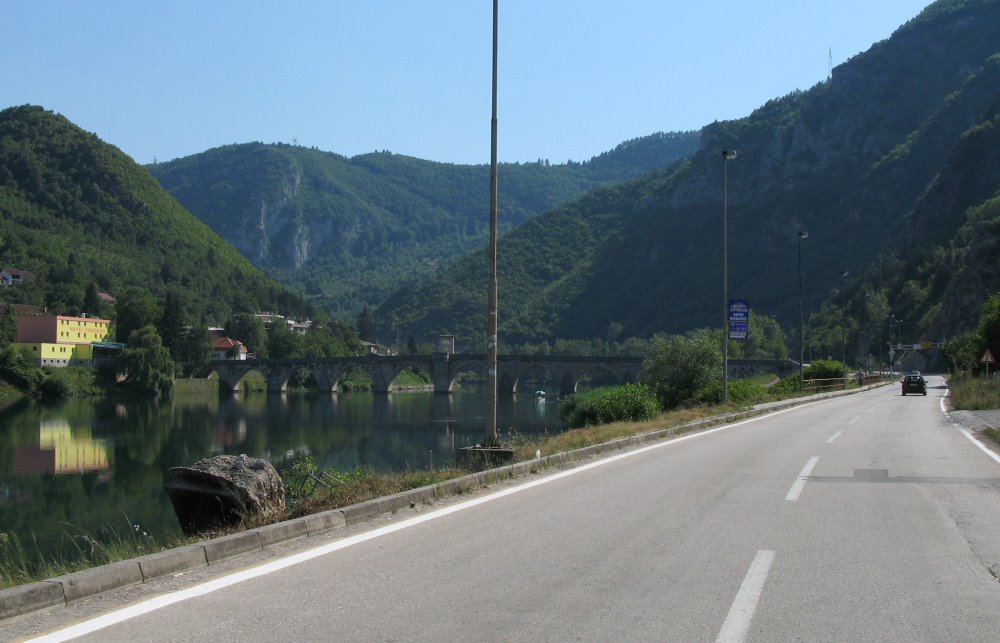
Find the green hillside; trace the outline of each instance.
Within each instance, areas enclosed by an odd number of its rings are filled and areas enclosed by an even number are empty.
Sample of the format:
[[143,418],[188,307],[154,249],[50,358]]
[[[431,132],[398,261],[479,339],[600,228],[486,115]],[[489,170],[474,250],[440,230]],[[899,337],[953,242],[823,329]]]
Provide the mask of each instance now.
[[293,314],[308,314],[308,303],[265,275],[184,208],[143,168],[115,147],[86,132],[63,117],[36,106],[21,106],[0,111],[0,266],[31,272],[32,278],[24,285],[0,289],[0,301],[48,306],[51,310],[68,314],[84,312],[84,294],[93,286],[113,294],[127,287],[144,287],[161,299],[170,291],[178,295],[192,317],[221,324],[234,312],[275,308]]
[[[741,151],[728,165],[729,297],[748,299],[753,311],[778,317],[788,329],[799,326],[798,232],[810,234],[802,243],[804,308],[807,316],[839,293],[845,269],[853,276],[847,288],[879,290],[895,313],[914,321],[909,333],[917,336],[934,328],[931,299],[906,300],[884,272],[891,263],[906,263],[919,253],[959,243],[968,208],[996,195],[1000,177],[992,164],[992,149],[981,143],[1000,91],[996,54],[1000,49],[1000,1],[941,0],[885,40],[833,70],[832,78],[806,91],[772,100],[744,119],[707,125],[701,132],[701,149],[681,165],[595,192],[540,216],[500,240],[500,326],[507,344],[563,338],[605,337],[612,328],[629,337],[722,324],[723,149]],[[373,315],[381,332],[431,337],[439,333],[455,333],[466,346],[481,346],[485,317],[486,258],[478,252],[442,273],[396,292]],[[969,300],[970,326],[978,319],[978,306]],[[863,317],[864,304],[856,304],[851,316]],[[997,290],[995,280],[981,288]]]
[[[348,157],[303,147],[254,143],[223,147],[148,168],[169,192],[250,260],[281,281],[307,294],[315,304],[342,318],[353,319],[365,304],[373,308],[404,283],[436,273],[456,259],[484,246],[488,238],[489,208],[489,167],[437,163],[385,152]],[[499,217],[501,229],[510,231],[537,214],[578,197],[597,186],[633,177],[671,164],[693,153],[698,147],[698,133],[658,134],[629,141],[587,162],[503,164],[499,171],[502,194]]]

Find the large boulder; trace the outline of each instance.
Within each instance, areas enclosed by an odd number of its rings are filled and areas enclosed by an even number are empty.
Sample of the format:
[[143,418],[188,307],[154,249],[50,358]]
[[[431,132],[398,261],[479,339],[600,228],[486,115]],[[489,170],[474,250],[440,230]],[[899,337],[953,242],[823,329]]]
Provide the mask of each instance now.
[[277,471],[269,462],[242,454],[238,456],[222,455],[201,460],[190,467],[173,467],[168,472],[165,487],[184,533],[191,535],[239,524],[248,518],[270,515],[285,509],[283,483]]

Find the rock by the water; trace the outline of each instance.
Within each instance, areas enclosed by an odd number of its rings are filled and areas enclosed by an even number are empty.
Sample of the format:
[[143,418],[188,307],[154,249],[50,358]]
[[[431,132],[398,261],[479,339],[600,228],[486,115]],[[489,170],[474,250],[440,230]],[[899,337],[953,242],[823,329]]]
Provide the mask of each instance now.
[[268,461],[241,456],[221,455],[201,460],[190,467],[173,467],[168,472],[165,487],[184,533],[190,535],[237,524],[246,517],[272,514],[285,509],[283,483],[276,469]]

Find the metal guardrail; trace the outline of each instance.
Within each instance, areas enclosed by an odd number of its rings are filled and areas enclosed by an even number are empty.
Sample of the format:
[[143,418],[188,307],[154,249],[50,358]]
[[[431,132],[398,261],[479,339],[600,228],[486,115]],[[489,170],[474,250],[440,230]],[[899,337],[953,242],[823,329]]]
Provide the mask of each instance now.
[[892,372],[870,372],[856,374],[851,377],[816,379],[803,380],[802,391],[814,393],[844,390],[853,386],[861,386],[879,383],[899,378],[899,374]]

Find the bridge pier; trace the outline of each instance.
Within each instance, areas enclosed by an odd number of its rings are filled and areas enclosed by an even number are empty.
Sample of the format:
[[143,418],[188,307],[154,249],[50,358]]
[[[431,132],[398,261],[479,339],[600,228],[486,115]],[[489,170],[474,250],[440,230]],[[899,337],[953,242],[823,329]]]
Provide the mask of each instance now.
[[344,370],[331,365],[321,364],[313,368],[313,374],[319,388],[322,392],[335,393],[337,392],[340,378]]
[[446,353],[432,353],[430,363],[430,373],[435,393],[451,393],[453,389],[453,379],[449,364],[449,355]]

